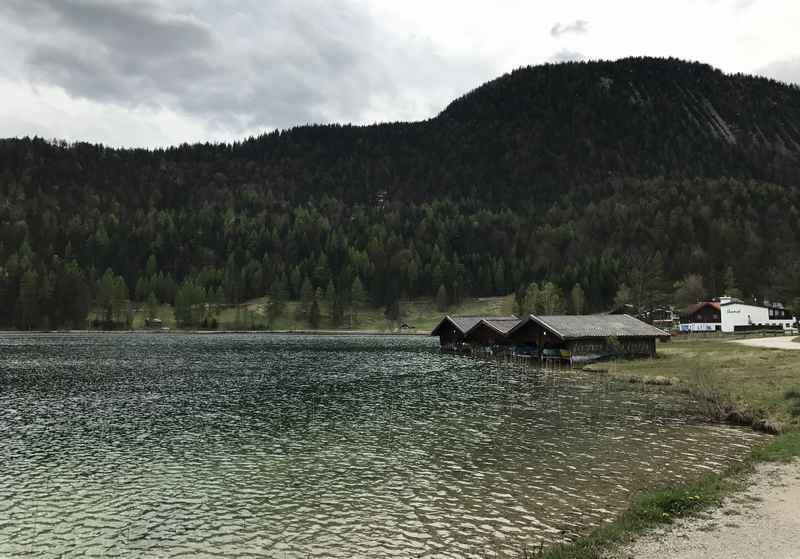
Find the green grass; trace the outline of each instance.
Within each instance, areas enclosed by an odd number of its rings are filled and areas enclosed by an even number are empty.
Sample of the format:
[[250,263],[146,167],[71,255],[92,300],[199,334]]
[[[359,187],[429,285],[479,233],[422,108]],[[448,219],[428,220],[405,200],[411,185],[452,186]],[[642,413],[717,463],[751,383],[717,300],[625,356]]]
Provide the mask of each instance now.
[[643,492],[634,499],[629,509],[612,522],[601,527],[569,544],[555,546],[544,550],[541,554],[522,552],[523,557],[535,557],[545,559],[600,559],[609,557],[609,553],[613,548],[631,541],[638,535],[657,526],[670,524],[679,518],[690,516],[709,508],[718,506],[724,497],[742,489],[747,483],[747,475],[753,472],[755,465],[760,462],[786,462],[800,457],[800,432],[791,432],[775,437],[766,445],[753,449],[747,459],[742,462],[733,464],[721,473],[709,473],[696,480],[677,487],[662,487]]
[[[448,308],[444,313],[436,309],[435,301],[431,298],[423,298],[401,301],[402,322],[414,327],[410,332],[429,333],[441,319],[444,314],[461,315],[512,315],[513,295],[503,297],[467,298],[462,304]],[[265,297],[251,300],[239,306],[224,306],[217,315],[218,329],[223,330],[248,329],[254,327],[264,326],[268,323],[263,313],[269,298]],[[357,319],[352,325],[347,321],[337,328],[332,323],[323,306],[323,312],[318,330],[353,330],[375,332],[395,332],[398,326],[385,319],[383,307],[366,306],[359,311]],[[289,301],[284,312],[271,326],[272,330],[306,331],[311,329],[307,322],[298,316],[299,302]],[[172,329],[176,328],[172,306],[162,305],[157,313],[157,317],[163,320],[163,325]],[[144,329],[144,309],[138,309],[134,315],[133,329]]]
[[589,370],[605,370],[614,377],[628,379],[640,379],[646,382],[661,378],[671,379],[674,385],[703,399],[709,406],[710,415],[735,420],[737,415],[742,423],[757,422],[782,430],[800,429],[800,399],[788,396],[791,390],[800,390],[800,352],[795,351],[759,348],[730,342],[723,338],[677,340],[657,345],[657,359],[620,361],[609,364],[600,364],[588,367]]

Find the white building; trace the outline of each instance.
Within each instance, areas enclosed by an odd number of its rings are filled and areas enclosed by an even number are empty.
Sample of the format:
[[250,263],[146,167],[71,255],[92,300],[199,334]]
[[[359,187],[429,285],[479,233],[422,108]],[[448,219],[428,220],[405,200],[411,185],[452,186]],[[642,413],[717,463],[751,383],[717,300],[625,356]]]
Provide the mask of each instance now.
[[751,326],[779,326],[784,329],[792,328],[796,320],[787,309],[784,309],[782,305],[773,305],[769,306],[744,303],[740,300],[729,297],[720,297],[721,331],[726,332],[734,332],[737,326],[747,327]]
[[796,328],[797,318],[780,303],[770,303],[765,301],[763,305],[747,303],[733,297],[722,297],[714,300],[700,302],[690,306],[683,316],[679,327],[682,332],[709,332],[720,331],[730,333],[740,330],[755,329],[762,327],[779,327],[785,330]]

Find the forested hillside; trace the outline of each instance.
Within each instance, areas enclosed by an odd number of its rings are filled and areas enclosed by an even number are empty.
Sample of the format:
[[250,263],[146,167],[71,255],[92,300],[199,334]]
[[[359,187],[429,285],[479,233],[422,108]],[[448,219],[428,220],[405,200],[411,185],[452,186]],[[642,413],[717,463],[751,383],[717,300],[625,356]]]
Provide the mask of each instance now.
[[532,281],[553,283],[569,299],[577,284],[584,295],[584,310],[602,310],[623,299],[642,307],[659,301],[690,273],[701,277],[709,293],[738,289],[744,294],[791,300],[800,294],[800,89],[761,78],[725,75],[705,65],[660,59],[627,59],[615,62],[569,63],[520,69],[475,89],[426,122],[365,126],[305,126],[228,145],[185,145],[165,150],[112,149],[97,145],[53,143],[38,139],[0,140],[0,325],[23,327],[83,326],[90,303],[102,309],[110,322],[122,315],[128,301],[179,304],[185,326],[207,318],[204,303],[234,303],[268,294],[272,303],[267,314],[280,315],[285,299],[303,299],[308,313],[317,301],[328,300],[336,321],[343,318],[355,297],[386,307],[388,316],[397,315],[400,297],[435,296],[446,305],[469,295],[499,295],[523,289]]

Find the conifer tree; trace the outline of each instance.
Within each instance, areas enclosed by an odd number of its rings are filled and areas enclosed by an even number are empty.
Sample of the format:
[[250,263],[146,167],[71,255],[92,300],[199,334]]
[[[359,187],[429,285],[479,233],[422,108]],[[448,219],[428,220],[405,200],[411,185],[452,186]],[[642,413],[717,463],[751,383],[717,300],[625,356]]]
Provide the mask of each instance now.
[[436,304],[436,309],[440,312],[446,312],[448,305],[448,297],[446,289],[444,285],[445,284],[441,284],[437,292],[435,300]]
[[157,318],[158,310],[158,302],[154,293],[151,291],[147,299],[145,307],[146,317],[148,319]]
[[305,277],[300,290],[300,307],[299,309],[301,317],[308,319],[314,299],[315,291],[308,277]]
[[271,287],[269,301],[266,312],[270,327],[274,327],[275,321],[283,314],[288,296],[285,277],[281,276],[273,282]]
[[324,294],[325,310],[329,317],[332,324],[336,323],[335,311],[337,295],[335,289],[334,285],[333,280],[329,280],[326,288]]
[[17,308],[18,324],[21,329],[25,330],[29,330],[37,326],[40,318],[39,313],[39,295],[38,276],[34,270],[27,270],[23,275],[20,283],[19,294],[17,302]]
[[350,326],[353,327],[357,325],[361,309],[366,302],[367,297],[366,292],[360,279],[358,276],[356,276],[351,287],[350,306]]
[[315,329],[319,327],[320,323],[320,319],[321,315],[319,306],[319,302],[322,298],[322,292],[320,288],[317,288],[314,292],[311,303],[308,315],[308,322],[311,328]]
[[583,289],[580,284],[581,283],[576,283],[573,287],[570,293],[570,298],[573,314],[580,315],[584,313],[585,305],[585,294]]
[[734,273],[732,266],[728,266],[725,272],[723,283],[724,283],[724,291],[723,295],[726,295],[735,298],[741,299],[743,295],[741,290],[738,288]]

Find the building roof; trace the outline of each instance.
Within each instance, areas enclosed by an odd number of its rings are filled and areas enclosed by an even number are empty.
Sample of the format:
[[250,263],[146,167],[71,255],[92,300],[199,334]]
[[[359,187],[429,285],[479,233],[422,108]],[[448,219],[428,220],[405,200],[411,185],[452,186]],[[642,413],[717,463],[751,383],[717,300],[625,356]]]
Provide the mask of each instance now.
[[708,306],[718,311],[720,310],[720,302],[702,301],[704,302],[699,302],[691,305],[687,308],[686,312],[687,316],[695,313],[702,308]]
[[[514,325],[520,321],[516,316],[487,317],[483,316],[454,316],[446,315],[431,332],[432,337],[438,335],[438,331],[445,325],[449,323],[459,332],[464,335],[482,321],[491,322],[490,327],[497,329],[503,325],[507,321],[514,321]],[[501,333],[505,333],[512,327],[510,327]]]
[[599,337],[670,337],[669,333],[639,320],[627,314],[617,315],[607,315],[551,315],[547,316],[531,315],[523,320],[510,331],[515,331],[531,321],[535,322],[553,333],[563,340]]
[[495,317],[483,318],[467,331],[467,335],[481,326],[487,327],[504,336],[514,327],[520,322],[520,319],[513,315],[508,317]]

